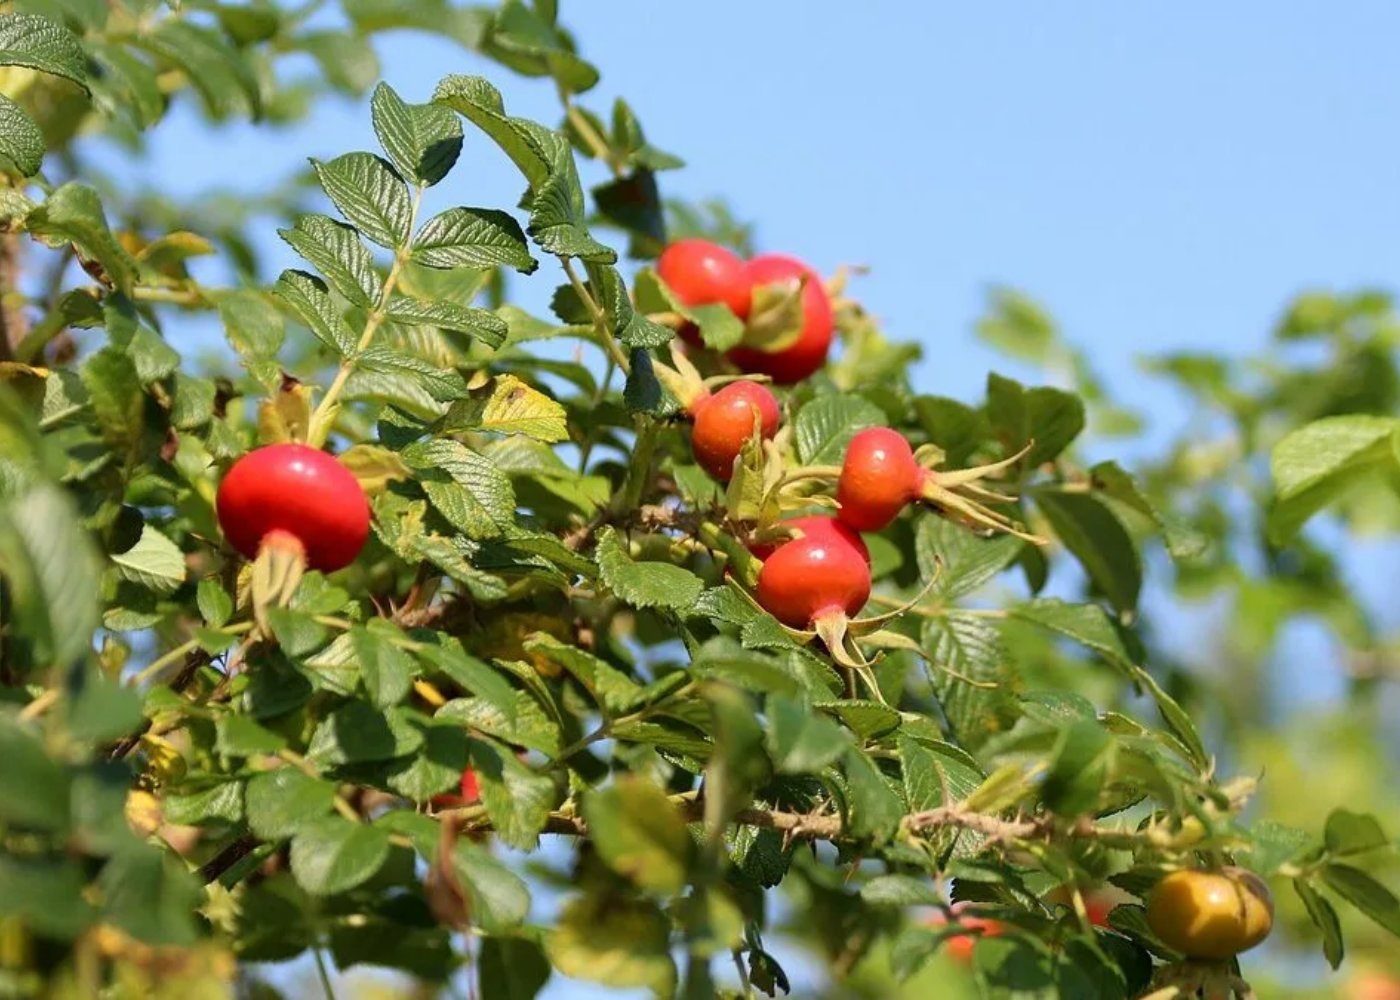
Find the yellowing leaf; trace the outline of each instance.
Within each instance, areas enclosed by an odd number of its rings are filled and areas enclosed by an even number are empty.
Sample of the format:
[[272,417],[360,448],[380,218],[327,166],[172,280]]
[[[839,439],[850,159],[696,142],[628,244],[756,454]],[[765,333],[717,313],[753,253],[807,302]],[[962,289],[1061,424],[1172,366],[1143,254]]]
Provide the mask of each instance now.
[[485,385],[471,390],[468,398],[454,403],[444,421],[448,431],[475,430],[506,434],[521,434],[545,442],[567,441],[568,436],[566,411],[558,402],[512,375],[502,375],[488,381]]

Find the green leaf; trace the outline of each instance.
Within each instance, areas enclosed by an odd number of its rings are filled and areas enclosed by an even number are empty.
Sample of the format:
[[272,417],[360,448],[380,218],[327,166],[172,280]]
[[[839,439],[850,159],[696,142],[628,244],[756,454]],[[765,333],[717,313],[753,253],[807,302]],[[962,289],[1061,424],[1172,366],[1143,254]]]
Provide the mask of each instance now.
[[956,746],[941,741],[925,743],[906,736],[900,736],[899,745],[905,793],[910,809],[915,811],[932,809],[962,800],[982,784],[986,774],[971,756]]
[[1041,790],[1042,799],[1051,810],[1065,817],[1075,817],[1093,810],[1109,777],[1115,744],[1109,734],[1095,721],[1078,721],[1061,730]]
[[92,187],[76,182],[68,182],[53,191],[45,201],[30,212],[26,220],[26,228],[35,236],[51,247],[60,248],[71,243],[83,258],[100,265],[107,283],[128,294],[136,277],[136,263],[119,244],[109,228],[99,195]]
[[355,362],[361,372],[376,372],[405,379],[425,391],[433,400],[444,402],[459,399],[466,394],[466,383],[456,371],[412,354],[381,346],[372,346],[356,355]]
[[518,693],[501,674],[484,662],[462,651],[455,641],[449,640],[445,645],[424,645],[416,652],[421,660],[432,669],[442,672],[463,688],[487,701],[510,723],[514,723],[518,705],[516,698]]
[[930,592],[947,603],[973,593],[1014,562],[1024,547],[1024,542],[1014,536],[1002,535],[989,539],[981,538],[940,516],[930,514],[919,519],[915,545],[921,579],[937,578]]
[[550,977],[552,970],[542,948],[534,941],[522,938],[491,937],[482,941],[477,960],[480,995],[498,1000],[533,1000]]
[[1058,344],[1058,334],[1053,320],[1040,305],[1016,290],[998,287],[990,290],[987,314],[976,322],[977,335],[992,346],[1013,356],[1042,365],[1051,358]]
[[196,600],[199,611],[206,623],[212,627],[217,628],[228,622],[234,610],[233,600],[216,577],[207,577],[200,580],[197,587]]
[[351,152],[325,163],[312,159],[312,164],[323,188],[345,218],[371,240],[389,249],[399,249],[407,244],[411,234],[412,204],[405,183],[389,163],[371,153]]
[[290,862],[293,875],[300,886],[313,895],[332,895],[353,889],[375,875],[388,857],[390,845],[388,832],[377,826],[350,822],[338,816],[323,818],[302,826],[291,841]]
[[1156,524],[1161,531],[1169,554],[1175,559],[1191,559],[1203,555],[1210,543],[1206,536],[1178,518],[1162,511],[1146,497],[1134,479],[1114,461],[1097,463],[1090,471],[1091,481],[1095,490],[1140,513]]
[[[234,714],[223,715],[217,720],[215,750],[224,755],[246,757],[276,753],[286,747],[286,741],[284,737],[267,729],[246,716]],[[260,799],[260,808],[264,803]]]
[[555,927],[546,940],[546,951],[555,968],[564,975],[617,988],[649,988],[658,996],[673,996],[678,975],[670,951],[670,921],[655,905],[646,899],[611,898],[598,895],[577,897],[566,904]]
[[77,38],[64,26],[46,17],[27,13],[0,13],[0,66],[20,66],[63,77],[87,89],[86,57]]
[[167,795],[162,801],[162,816],[169,823],[181,825],[226,824],[236,824],[242,821],[244,814],[243,783],[238,781],[226,781],[205,790],[186,795]]
[[614,666],[586,651],[541,632],[528,637],[523,644],[525,651],[537,656],[541,656],[567,670],[598,704],[613,714],[625,713],[637,706],[645,696],[642,686]]
[[636,562],[627,554],[616,531],[609,528],[600,533],[596,557],[603,583],[622,601],[637,608],[668,608],[674,610],[689,610],[704,590],[704,582],[688,570],[668,563],[654,562]]
[[102,901],[103,919],[143,942],[153,945],[189,946],[194,943],[197,933],[194,914],[203,897],[199,887],[178,859],[141,844],[121,850],[106,863],[98,879],[99,897]]
[[410,757],[397,760],[390,765],[387,782],[390,789],[416,802],[422,803],[441,793],[459,790],[463,773],[468,764],[468,740],[466,731],[454,725],[437,724],[435,720],[421,726],[425,744],[420,752]]
[[245,54],[228,43],[220,33],[184,18],[164,18],[153,31],[135,33],[131,42],[154,53],[182,70],[192,86],[198,93],[211,117],[220,121],[233,113],[245,109],[255,118],[262,113],[261,86]]
[[1376,818],[1369,814],[1356,813],[1346,809],[1335,809],[1328,815],[1325,826],[1325,842],[1328,853],[1334,856],[1363,853],[1389,846],[1389,841]]
[[67,720],[69,736],[74,740],[100,744],[134,732],[142,721],[141,697],[134,689],[108,677],[95,667],[79,671],[75,680],[71,680],[69,689],[70,701]]
[[30,669],[52,664],[67,665],[89,653],[98,621],[100,567],[92,542],[79,526],[71,496],[56,487],[41,483],[0,506],[0,569],[7,583],[6,625],[31,643]]
[[984,617],[955,611],[938,618],[929,618],[924,625],[922,640],[929,666],[929,679],[951,728],[959,743],[975,750],[990,736],[1007,728],[1017,713],[1016,705],[1008,689],[1015,676],[997,623]]
[[418,474],[418,480],[435,508],[456,528],[472,538],[497,537],[504,528],[513,523],[516,503],[513,488],[508,476],[488,459],[457,441],[449,439],[435,439],[414,444],[403,450],[402,457]]
[[287,766],[252,777],[245,790],[245,807],[249,826],[257,836],[270,840],[290,837],[303,827],[325,816],[333,807],[336,791],[334,784],[310,776],[294,767]]
[[559,729],[549,718],[530,694],[524,691],[517,691],[505,710],[497,702],[481,697],[453,699],[440,708],[434,718],[441,720],[450,720],[515,745],[527,747],[551,755],[557,754],[561,746]]
[[83,897],[86,886],[86,878],[76,859],[66,858],[54,860],[31,857],[18,858],[8,854],[0,854],[0,916],[21,918],[34,932],[45,937],[71,941],[93,921],[93,908]]
[[535,850],[538,846],[538,838],[556,801],[554,782],[521,762],[511,753],[503,752],[495,746],[478,741],[473,743],[471,757],[481,790],[481,798],[495,830],[505,844],[520,850]]
[[1270,458],[1276,497],[1268,519],[1268,536],[1275,545],[1287,543],[1313,514],[1334,501],[1363,478],[1382,472],[1394,473],[1400,465],[1396,444],[1400,437],[1400,419],[1361,415],[1348,415],[1318,420],[1288,434],[1275,447]]
[[1324,954],[1331,968],[1335,970],[1340,966],[1345,954],[1342,932],[1338,915],[1328,900],[1324,897],[1305,878],[1293,878],[1292,884],[1313,923],[1322,934]]
[[842,463],[849,442],[860,430],[883,425],[886,419],[880,409],[862,397],[842,394],[831,394],[816,398],[799,410],[795,420],[795,441],[801,462],[810,465],[838,465]]
[[621,777],[607,789],[590,793],[584,798],[583,811],[590,837],[600,856],[614,871],[630,879],[643,889],[667,895],[676,893],[685,885],[695,847],[679,813],[659,788],[639,776]]
[[[331,299],[327,285],[318,277],[300,270],[284,270],[275,285],[276,295],[289,305],[300,320],[318,339],[338,356],[345,357],[355,352],[356,337]],[[229,333],[232,340],[232,325]]]
[[110,556],[120,577],[160,594],[170,594],[184,582],[186,574],[185,556],[178,546],[146,523],[136,544],[124,552]]
[[1096,586],[1122,614],[1134,614],[1141,586],[1142,567],[1135,543],[1116,516],[1100,501],[1087,493],[1073,493],[1052,489],[1035,489],[1033,495],[1037,505],[1061,541],[1082,565]]
[[993,373],[988,377],[987,396],[987,415],[993,430],[1009,453],[1014,453],[1030,442],[1035,442],[1023,461],[1028,469],[1050,461],[1060,455],[1085,427],[1085,411],[1083,401],[1075,394],[1049,387],[1026,388],[1016,381]]
[[863,902],[877,906],[937,906],[944,901],[929,878],[895,874],[876,876],[860,888],[860,897]]
[[359,97],[380,78],[380,64],[370,40],[338,28],[334,30],[312,32],[299,35],[294,43],[315,59],[326,81],[338,90]]
[[[285,323],[270,297],[258,292],[244,289],[235,291],[219,299],[219,313],[225,327],[226,338],[230,344],[245,360],[270,360],[275,357],[285,338]],[[304,272],[284,272],[284,278],[299,278],[319,289],[329,311],[329,297],[321,280]],[[297,303],[288,298],[295,308]],[[352,340],[347,331],[345,337]]]
[[375,269],[372,256],[360,239],[356,230],[323,215],[309,214],[299,217],[293,229],[279,229],[278,233],[298,254],[318,268],[333,288],[353,304],[369,309],[379,302],[382,295],[382,280]]
[[1120,635],[1104,610],[1096,605],[1068,603],[1055,598],[1040,598],[1011,609],[1012,615],[1065,636],[1097,653],[1108,663],[1128,676],[1132,675],[1135,665]]
[[886,705],[871,701],[851,699],[815,703],[814,707],[840,718],[853,733],[863,742],[888,734],[898,728],[901,720],[898,712]]
[[1352,866],[1332,863],[1325,866],[1322,871],[1323,879],[1327,886],[1354,906],[1366,916],[1396,936],[1400,936],[1400,900],[1387,888],[1367,873]]
[[421,747],[423,740],[422,732],[410,723],[405,711],[396,709],[380,711],[361,701],[351,701],[326,717],[315,730],[309,742],[306,757],[320,765],[350,764],[391,759],[413,753]]
[[834,722],[797,700],[774,694],[767,697],[766,714],[768,722],[767,745],[776,770],[788,774],[816,774],[836,761],[852,743],[849,734]]
[[512,375],[499,375],[480,387],[469,392],[468,398],[453,404],[444,419],[442,429],[447,432],[471,430],[505,434],[521,434],[545,442],[560,442],[568,439],[567,412],[557,401]]
[[426,221],[412,240],[412,259],[417,263],[437,268],[509,266],[524,274],[530,274],[538,268],[538,263],[530,253],[524,232],[512,216],[500,210],[460,207],[454,207]]
[[387,83],[380,83],[375,89],[371,102],[372,123],[379,141],[401,174],[430,186],[443,179],[458,159],[463,141],[462,127],[457,117],[445,108],[435,104],[406,104]]
[[0,820],[9,825],[56,832],[65,831],[69,824],[70,810],[69,775],[48,756],[40,739],[10,716],[0,716],[0,755],[6,763],[0,770]]
[[454,865],[467,894],[469,906],[474,922],[489,934],[498,934],[520,925],[528,914],[530,905],[529,891],[523,881],[486,849],[466,840],[459,840],[454,850]]
[[6,157],[23,176],[28,177],[39,172],[46,149],[42,130],[29,114],[8,97],[0,95],[0,156]]
[[427,326],[450,330],[471,336],[494,348],[501,346],[507,336],[507,326],[504,320],[488,310],[471,308],[451,302],[440,300],[429,301],[396,295],[389,303],[384,316],[389,322],[407,326]]
[[859,837],[869,837],[877,841],[885,841],[893,835],[903,815],[903,806],[900,799],[872,760],[859,750],[852,748],[845,755],[845,770],[849,800],[849,826],[852,833]]
[[412,657],[375,630],[356,627],[348,633],[365,689],[374,705],[382,710],[398,704],[407,694],[417,673],[417,667]]

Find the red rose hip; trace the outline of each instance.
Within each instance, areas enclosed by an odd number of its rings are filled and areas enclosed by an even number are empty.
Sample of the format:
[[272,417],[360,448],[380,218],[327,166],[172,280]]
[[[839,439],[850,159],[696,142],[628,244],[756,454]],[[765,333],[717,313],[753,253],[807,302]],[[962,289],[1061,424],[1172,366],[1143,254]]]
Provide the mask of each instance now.
[[840,505],[838,519],[858,531],[878,531],[887,526],[907,504],[919,497],[924,471],[916,461],[908,441],[899,433],[888,428],[872,428],[860,432],[853,438],[847,449],[838,483],[837,498]]
[[770,439],[776,434],[780,420],[778,404],[772,392],[763,385],[749,381],[737,381],[726,385],[712,395],[701,398],[693,406],[692,446],[697,463],[716,479],[727,482],[732,476],[734,462],[751,436],[757,421],[763,438]]
[[803,536],[784,543],[765,560],[757,581],[756,597],[759,604],[782,623],[792,628],[807,629],[814,627],[819,619],[839,614],[848,617],[856,615],[868,600],[871,589],[871,572],[866,548],[856,532],[830,518],[814,517],[793,522],[803,532]]
[[[747,318],[750,309],[752,284],[739,257],[724,247],[706,240],[692,238],[679,240],[669,245],[658,260],[656,271],[683,306],[724,304],[741,319]],[[700,340],[695,325],[687,322],[678,331],[687,342],[698,344]]]
[[736,347],[727,354],[730,360],[744,371],[769,375],[778,384],[792,384],[810,376],[825,364],[833,336],[834,320],[832,308],[819,275],[804,263],[789,256],[771,254],[754,257],[744,267],[751,288],[806,279],[802,294],[802,324],[800,333],[793,343],[774,352],[752,347]]
[[330,573],[351,564],[362,548],[369,533],[370,517],[368,500],[356,477],[333,456],[304,444],[284,443],[258,448],[236,461],[219,485],[216,504],[219,523],[230,544],[245,557],[255,558],[268,535],[279,531],[296,539],[304,549],[308,567]]

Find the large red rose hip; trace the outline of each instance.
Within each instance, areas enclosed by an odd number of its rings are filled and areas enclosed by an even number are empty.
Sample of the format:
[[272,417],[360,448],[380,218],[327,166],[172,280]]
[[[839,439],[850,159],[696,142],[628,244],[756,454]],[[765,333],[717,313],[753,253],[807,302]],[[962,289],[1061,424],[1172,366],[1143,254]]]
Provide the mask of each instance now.
[[697,463],[715,478],[726,482],[732,477],[734,462],[751,436],[757,423],[764,439],[774,438],[780,422],[780,411],[776,398],[765,386],[749,381],[737,381],[724,386],[711,396],[701,398],[693,407],[694,417],[692,445]]
[[770,254],[756,257],[745,263],[745,272],[753,288],[806,279],[802,294],[802,324],[800,333],[793,343],[778,350],[768,351],[753,347],[736,347],[727,356],[745,372],[767,374],[778,384],[792,384],[810,376],[825,364],[833,336],[834,320],[832,308],[820,276],[801,261],[789,256]]
[[367,539],[370,523],[368,499],[355,476],[330,454],[302,444],[286,443],[258,448],[237,461],[220,482],[216,504],[219,522],[229,543],[244,556],[254,559],[268,534],[281,531],[299,541],[305,550],[307,566],[327,573],[345,567],[355,559]]
[[868,600],[871,589],[871,573],[868,550],[856,532],[831,518],[818,516],[794,522],[803,536],[781,544],[764,562],[757,581],[756,598],[759,604],[782,623],[796,629],[816,628],[828,616],[855,616]]

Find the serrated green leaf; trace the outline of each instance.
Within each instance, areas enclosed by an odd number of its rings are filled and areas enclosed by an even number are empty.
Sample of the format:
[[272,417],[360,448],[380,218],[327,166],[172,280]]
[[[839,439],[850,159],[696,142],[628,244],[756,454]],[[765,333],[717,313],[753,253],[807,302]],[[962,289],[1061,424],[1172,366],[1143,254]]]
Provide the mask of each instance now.
[[434,507],[455,527],[474,539],[498,536],[514,520],[515,496],[509,477],[486,458],[457,441],[448,439],[435,439],[411,445],[402,452],[403,459],[417,471],[419,481]]
[[467,334],[494,348],[501,346],[507,336],[507,325],[499,316],[487,310],[470,308],[452,302],[440,300],[429,301],[402,296],[398,296],[390,300],[385,314],[387,321],[398,324],[430,326]]
[[136,262],[120,245],[111,232],[98,194],[92,187],[76,182],[67,182],[52,192],[45,201],[30,212],[26,220],[27,230],[51,247],[60,247],[71,243],[82,257],[100,265],[109,284],[124,292],[129,292],[136,277]]
[[318,268],[333,288],[353,304],[369,309],[378,303],[382,295],[383,283],[375,269],[372,256],[360,239],[356,229],[319,214],[309,214],[300,217],[292,229],[278,229],[279,235],[302,257]]
[[977,615],[955,611],[938,618],[928,618],[923,629],[922,642],[929,664],[929,679],[958,742],[975,750],[989,737],[1009,726],[1018,712],[1008,687],[1015,675],[996,622]]
[[1050,524],[1059,539],[1081,564],[1092,581],[1122,615],[1135,613],[1142,580],[1142,567],[1135,543],[1116,516],[1101,502],[1089,494],[1050,489],[1036,489],[1033,493],[1037,506]]
[[886,419],[880,409],[861,397],[841,394],[819,396],[800,409],[795,419],[794,438],[801,461],[809,465],[838,465],[842,463],[846,449],[852,437],[862,429],[883,425]]
[[295,767],[288,766],[252,777],[245,790],[245,807],[249,826],[258,837],[272,840],[290,837],[303,827],[324,816],[333,807],[336,791],[334,784],[306,775]]
[[1156,524],[1161,531],[1169,554],[1175,559],[1192,559],[1204,553],[1210,543],[1206,536],[1180,519],[1161,510],[1147,498],[1133,478],[1116,463],[1110,461],[1096,464],[1090,471],[1090,478],[1095,490],[1139,512]]
[[901,720],[898,712],[888,706],[876,702],[853,699],[818,702],[813,706],[840,719],[863,742],[888,734],[898,728]]
[[662,791],[643,778],[631,776],[620,779],[606,789],[590,793],[583,800],[583,815],[588,824],[590,838],[605,862],[616,872],[630,879],[643,889],[664,894],[676,893],[685,885],[694,847],[681,816]]
[[386,760],[415,752],[421,747],[423,739],[420,729],[412,725],[405,711],[396,709],[379,711],[362,701],[351,701],[326,717],[312,735],[306,753],[307,758],[322,766]]
[[20,66],[63,77],[87,89],[86,57],[77,38],[63,25],[43,16],[27,13],[0,13],[0,66]]
[[414,237],[412,245],[412,259],[419,264],[439,268],[509,266],[524,274],[530,274],[538,268],[538,263],[529,252],[525,236],[518,223],[507,213],[493,209],[454,207],[426,221]]
[[531,654],[543,657],[569,671],[597,703],[611,713],[618,714],[628,712],[638,705],[644,696],[643,688],[635,681],[610,664],[586,651],[541,632],[533,635],[524,641],[524,649]]
[[160,594],[172,593],[186,578],[185,555],[176,544],[146,523],[136,544],[124,552],[110,556],[122,578]]
[[987,539],[981,538],[944,518],[930,514],[919,519],[915,545],[921,579],[936,579],[930,592],[945,601],[952,601],[976,591],[1015,561],[1026,543],[1010,534]]
[[788,774],[816,774],[839,759],[851,743],[849,734],[830,719],[814,712],[807,705],[794,699],[775,694],[769,696],[766,702],[766,714],[768,722],[767,745],[776,770]]
[[28,177],[39,172],[46,149],[42,130],[29,114],[8,97],[0,94],[0,155],[8,159],[23,176]]
[[284,270],[275,285],[276,294],[290,306],[305,326],[324,344],[339,356],[344,357],[355,352],[356,338],[332,300],[327,285],[317,276],[298,270]]
[[1275,544],[1287,543],[1311,516],[1336,499],[1362,479],[1384,472],[1394,474],[1400,465],[1395,442],[1400,438],[1400,419],[1359,414],[1324,418],[1287,434],[1274,448],[1270,462],[1276,495],[1268,520],[1269,539]]
[[[246,757],[274,753],[285,748],[286,742],[284,737],[267,729],[246,716],[230,714],[219,717],[216,724],[216,750],[225,755]],[[265,800],[260,800],[260,808],[265,804]]]
[[517,746],[522,746],[552,755],[558,752],[561,745],[559,728],[543,711],[534,697],[524,691],[514,691],[512,697],[504,706],[495,700],[484,697],[460,698],[448,702],[439,709],[435,718],[444,721],[452,721]]
[[877,906],[935,906],[944,902],[930,878],[894,874],[877,876],[861,887],[860,894],[862,902]]
[[379,141],[401,174],[430,186],[440,181],[450,170],[459,156],[463,139],[462,127],[456,116],[445,108],[434,104],[406,104],[387,83],[380,83],[376,88],[371,101],[372,124]]
[[408,380],[422,389],[434,400],[442,403],[462,398],[466,393],[466,383],[456,371],[408,353],[383,346],[372,346],[357,354],[354,361],[361,372],[375,372]]
[[478,779],[482,801],[492,822],[493,828],[505,844],[520,850],[535,850],[538,846],[538,838],[557,799],[554,783],[548,776],[537,772],[517,759],[513,754],[481,741],[474,741],[471,752],[472,764]]
[[903,806],[899,798],[873,761],[858,749],[852,748],[844,756],[849,812],[848,822],[851,832],[857,836],[883,841],[893,835],[903,815]]
[[405,182],[388,162],[370,153],[351,152],[324,163],[313,159],[311,163],[324,190],[345,218],[371,240],[389,249],[399,249],[407,244],[411,234],[412,204]]
[[596,557],[602,580],[618,598],[635,607],[642,608],[662,607],[677,610],[688,610],[704,590],[704,582],[688,570],[671,564],[658,562],[635,562],[624,550],[618,534],[612,528],[600,533]]
[[316,820],[301,827],[291,841],[290,866],[297,883],[309,893],[319,896],[345,892],[363,883],[375,875],[388,857],[390,845],[388,832],[376,826],[352,823],[336,815]]

